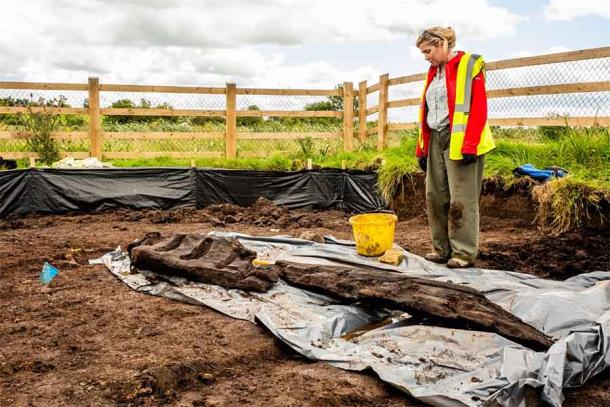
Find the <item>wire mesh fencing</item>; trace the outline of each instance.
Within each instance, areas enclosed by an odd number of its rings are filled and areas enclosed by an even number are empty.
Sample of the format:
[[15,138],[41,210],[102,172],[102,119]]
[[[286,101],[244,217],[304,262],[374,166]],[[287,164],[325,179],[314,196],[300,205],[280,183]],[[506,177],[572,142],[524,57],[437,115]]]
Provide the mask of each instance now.
[[[43,108],[48,111],[54,108],[61,108],[65,109],[76,108],[85,109],[87,105],[87,99],[88,93],[84,91],[68,91],[16,89],[4,88],[0,90],[0,108],[15,108],[21,111],[0,115],[0,152],[18,153],[30,151],[29,134],[33,130],[32,121],[28,119],[32,116],[31,111]],[[89,140],[85,136],[89,126],[89,118],[83,114],[63,114],[54,116],[54,130],[72,134],[56,139],[60,151],[86,154],[90,148]]]
[[[610,117],[610,94],[607,83],[610,79],[610,57],[602,57],[582,60],[550,63],[539,65],[487,70],[486,75],[486,89],[490,95],[488,99],[488,117],[492,119],[501,118],[530,118],[565,117],[569,121],[569,117]],[[418,81],[389,87],[389,100],[420,98],[425,81]],[[389,109],[388,118],[389,123],[415,123],[418,119],[418,105]],[[523,88],[532,88],[523,95],[517,93]],[[495,97],[493,91],[507,90],[507,92],[495,92],[495,94],[505,96]],[[562,88],[551,88],[555,85],[569,85]],[[594,91],[597,85],[602,90]],[[520,96],[511,96],[511,92]],[[532,89],[536,87],[547,89]],[[569,87],[574,84],[578,86]]]
[[[342,132],[343,128],[343,121],[341,117],[304,117],[294,115],[290,112],[327,112],[331,114],[342,110],[342,96],[280,95],[261,95],[237,94],[237,111],[248,112],[256,115],[246,116],[238,113],[237,122],[238,141],[237,146],[237,155],[243,157],[267,156],[274,153],[288,155],[294,157],[309,158],[336,154],[343,146]],[[262,115],[266,112],[272,112],[267,115]]]
[[[225,150],[224,134],[225,130],[225,120],[221,113],[215,116],[199,116],[197,112],[210,111],[224,111],[227,97],[223,94],[140,92],[100,91],[100,106],[102,110],[103,151],[111,152],[182,152],[187,153],[212,152],[223,154]],[[139,115],[121,114],[103,109],[135,109]]]
[[[222,157],[229,152],[228,136],[232,131],[232,126],[227,129],[227,88],[202,88],[101,85],[99,89],[100,124],[99,129],[103,155],[126,158],[146,152],[153,155],[172,154],[181,156],[209,154]],[[596,56],[582,58],[569,53],[544,58],[545,63],[523,64],[519,59],[487,64],[488,119],[503,126],[576,125],[591,125],[597,117],[607,127],[610,116],[610,48],[582,51]],[[324,91],[264,90],[236,88],[236,112],[231,110],[231,117],[236,116],[236,156],[241,157],[269,156],[276,153],[295,158],[313,158],[336,154],[344,149],[344,121],[345,109],[342,89],[339,85],[336,89]],[[86,84],[63,87],[71,90],[47,90],[54,84],[38,84],[31,91],[23,86],[10,87],[10,83],[0,83],[0,152],[28,152],[27,108],[47,105],[60,108],[54,131],[62,153],[88,154],[92,150],[89,101],[90,88]],[[379,106],[380,84],[369,84],[369,91],[361,102],[358,92],[358,84],[354,87],[353,136],[353,150],[373,150],[378,148],[379,131],[383,131],[386,146],[399,146],[403,137],[415,137],[420,97],[425,81],[406,77],[393,79],[386,90],[388,105]],[[387,118],[387,128],[379,129],[380,114]],[[368,109],[365,122],[361,126],[359,112]],[[359,130],[363,127],[367,128],[365,137]]]

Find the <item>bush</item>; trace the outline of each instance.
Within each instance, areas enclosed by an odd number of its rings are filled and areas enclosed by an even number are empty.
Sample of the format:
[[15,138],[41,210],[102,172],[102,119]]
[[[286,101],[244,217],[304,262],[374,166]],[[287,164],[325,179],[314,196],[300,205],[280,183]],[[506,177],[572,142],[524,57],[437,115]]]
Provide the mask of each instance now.
[[561,139],[566,133],[569,127],[565,126],[541,126],[537,128],[542,140],[551,140],[556,141]]
[[[115,116],[104,116],[103,120],[104,124],[112,125],[132,123],[149,123],[160,120],[163,120],[169,123],[174,123],[178,121],[179,117],[177,116],[137,116],[117,115]],[[153,107],[152,103],[148,100],[141,98],[140,103],[136,105],[131,99],[121,99],[116,101],[111,104],[111,108],[134,109],[162,109],[171,110],[174,108],[168,103],[164,102]]]
[[[238,117],[237,120],[237,124],[238,126],[242,126],[255,127],[261,125],[263,122],[263,117],[259,116],[254,116],[256,117]],[[261,110],[258,106],[254,105],[249,105],[246,110],[251,111],[259,111]]]
[[[10,97],[5,98],[0,98],[0,106],[7,107],[26,107],[30,105],[31,101],[27,99],[16,98]],[[0,122],[9,125],[17,126],[22,125],[22,120],[18,114],[9,114],[5,115],[0,115]]]
[[[49,108],[66,107],[65,97],[61,97],[46,101],[41,97],[37,103],[31,102],[27,107],[29,112],[21,116],[21,121],[26,131],[31,132],[27,139],[27,146],[30,151],[38,153],[40,161],[45,164],[50,164],[60,159],[59,146],[56,140],[52,137],[52,133],[57,130],[60,120],[60,116],[51,112]],[[34,112],[33,107],[42,107],[41,111]]]

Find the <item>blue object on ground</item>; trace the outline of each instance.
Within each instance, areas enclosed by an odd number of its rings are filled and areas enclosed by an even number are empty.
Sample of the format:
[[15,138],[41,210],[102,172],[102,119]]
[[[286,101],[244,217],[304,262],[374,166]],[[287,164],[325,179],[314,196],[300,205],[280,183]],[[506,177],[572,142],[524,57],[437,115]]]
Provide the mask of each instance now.
[[58,274],[59,270],[47,262],[45,262],[43,266],[42,271],[40,275],[40,282],[43,284],[47,284]]
[[512,173],[516,176],[528,176],[536,180],[541,181],[547,181],[553,177],[559,178],[563,177],[568,174],[568,171],[560,167],[555,166],[547,167],[543,169],[538,169],[531,164],[528,163],[514,169]]

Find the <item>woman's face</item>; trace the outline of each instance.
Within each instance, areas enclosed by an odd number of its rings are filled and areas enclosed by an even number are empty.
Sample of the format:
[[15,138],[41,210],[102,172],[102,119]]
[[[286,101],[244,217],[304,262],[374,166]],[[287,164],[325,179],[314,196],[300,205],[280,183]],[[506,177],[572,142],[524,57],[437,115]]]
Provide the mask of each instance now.
[[436,45],[432,45],[428,43],[422,43],[418,46],[420,50],[424,56],[425,60],[429,62],[432,66],[436,67],[447,62],[448,58],[447,59],[448,54],[443,48],[443,42],[439,41]]

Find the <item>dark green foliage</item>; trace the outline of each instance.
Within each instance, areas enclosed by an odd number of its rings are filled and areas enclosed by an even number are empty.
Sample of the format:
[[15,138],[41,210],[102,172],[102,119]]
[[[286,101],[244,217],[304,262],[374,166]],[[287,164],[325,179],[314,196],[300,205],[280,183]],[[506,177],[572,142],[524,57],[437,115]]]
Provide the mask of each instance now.
[[[159,120],[163,120],[169,123],[174,123],[178,121],[179,117],[175,116],[129,116],[117,115],[115,116],[104,116],[103,121],[104,124],[113,125],[131,123],[151,123]],[[111,104],[111,108],[132,109],[160,109],[171,110],[174,108],[169,103],[165,102],[159,104],[153,107],[152,103],[148,99],[141,98],[139,104],[134,103],[131,99],[121,99],[116,101]]]
[[[255,127],[263,123],[264,119],[260,116],[256,116],[258,117],[238,117],[237,120],[237,124],[238,126],[242,126]],[[260,111],[261,109],[256,105],[249,105],[246,110],[251,111]]]
[[[32,132],[27,139],[28,150],[39,154],[39,160],[45,164],[50,164],[60,159],[59,146],[56,140],[52,137],[52,133],[57,130],[61,122],[61,117],[48,109],[67,106],[65,97],[60,97],[45,101],[42,97],[36,102],[31,102],[27,107],[29,112],[20,116],[21,123],[27,132]],[[33,107],[43,107],[42,111],[38,111],[34,112]]]

